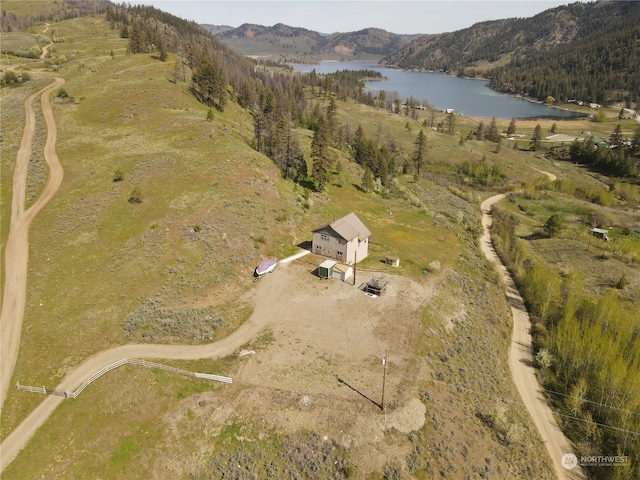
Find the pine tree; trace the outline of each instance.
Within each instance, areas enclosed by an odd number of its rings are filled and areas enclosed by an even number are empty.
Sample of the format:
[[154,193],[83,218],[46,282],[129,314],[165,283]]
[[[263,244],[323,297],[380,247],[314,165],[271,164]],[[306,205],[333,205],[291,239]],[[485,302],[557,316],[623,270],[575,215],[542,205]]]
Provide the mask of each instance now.
[[363,129],[359,124],[354,136],[352,148],[355,162],[361,165],[363,164],[363,155],[364,151],[365,137]]
[[481,120],[475,132],[476,138],[479,141],[483,141],[484,139],[485,134],[484,129],[484,124]]
[[426,137],[422,129],[420,131],[414,143],[415,148],[413,154],[412,158],[416,171],[416,175],[419,176],[421,168],[424,166],[426,159]]
[[449,113],[447,119],[447,126],[449,136],[454,134],[456,121],[455,113]]
[[609,143],[613,146],[618,147],[622,146],[624,138],[623,137],[622,129],[620,124],[617,124],[613,132],[609,138]]
[[366,167],[365,168],[362,179],[362,187],[367,193],[372,191],[375,185],[375,180],[373,175],[370,169]]
[[541,124],[537,124],[534,130],[534,132],[531,139],[530,145],[530,149],[533,151],[537,151],[541,148],[542,144],[542,129],[540,125]]
[[329,104],[326,110],[326,116],[328,133],[329,137],[328,139],[330,144],[335,136],[337,128],[337,120],[336,116],[337,108],[333,95],[331,95],[329,100]]
[[512,117],[512,118],[506,132],[508,136],[511,136],[516,134],[516,123],[515,118]]
[[193,71],[192,77],[192,81],[197,92],[202,102],[208,105],[214,105],[222,112],[226,103],[226,81],[223,70],[220,67],[216,56],[212,55],[209,50],[205,48],[199,55],[196,66]]
[[159,55],[159,60],[165,63],[168,58],[168,52],[165,41],[159,36],[158,35],[157,43]]
[[145,53],[147,52],[145,37],[145,32],[144,32],[142,23],[139,19],[135,19],[131,24],[131,28],[128,34],[129,41],[128,46],[128,52],[132,54]]
[[495,115],[492,119],[491,123],[487,132],[486,137],[489,141],[496,143],[500,141],[500,135],[498,131],[496,118]]
[[327,126],[326,120],[322,114],[317,122],[311,145],[312,171],[313,180],[317,191],[323,191],[329,179],[329,172],[331,167],[328,149],[329,148]]

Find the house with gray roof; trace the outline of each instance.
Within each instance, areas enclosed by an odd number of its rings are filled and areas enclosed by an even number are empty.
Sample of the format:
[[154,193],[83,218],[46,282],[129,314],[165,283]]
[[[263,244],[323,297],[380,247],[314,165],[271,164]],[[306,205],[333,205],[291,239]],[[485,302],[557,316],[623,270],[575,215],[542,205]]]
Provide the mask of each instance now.
[[364,259],[368,254],[368,246],[371,233],[356,215],[353,212],[331,223],[323,225],[313,230],[312,239],[312,252],[316,254],[335,259],[341,262],[351,265]]

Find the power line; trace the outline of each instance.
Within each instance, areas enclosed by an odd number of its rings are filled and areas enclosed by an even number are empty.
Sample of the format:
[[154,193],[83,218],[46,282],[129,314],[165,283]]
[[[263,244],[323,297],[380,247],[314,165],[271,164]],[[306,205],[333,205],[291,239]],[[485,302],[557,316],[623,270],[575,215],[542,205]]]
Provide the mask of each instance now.
[[[640,415],[640,412],[619,408],[614,406],[605,404],[582,398],[581,400],[587,403],[606,408],[633,415]],[[470,368],[467,366],[463,366],[441,361],[436,359],[428,358],[429,362],[442,364],[454,368],[465,369]],[[562,396],[566,397],[570,397],[571,395],[544,388],[545,387],[539,386],[539,390],[548,393]],[[523,383],[512,380],[514,384],[524,385]],[[483,372],[478,371],[474,371],[474,373],[479,373],[485,375]]]
[[[511,400],[504,398],[482,393],[467,387],[453,384],[441,380],[431,379],[431,381],[449,386],[453,388],[466,390],[481,396],[487,397],[493,400],[500,400],[506,403],[521,406],[528,408],[527,405],[520,401],[516,400]],[[552,410],[552,413],[563,417],[568,418],[589,424],[594,424],[600,427],[607,428],[634,435],[640,435],[640,432],[630,430],[626,430],[621,428],[595,422],[591,422],[571,415],[563,414]],[[534,407],[535,410],[541,410],[538,408]]]

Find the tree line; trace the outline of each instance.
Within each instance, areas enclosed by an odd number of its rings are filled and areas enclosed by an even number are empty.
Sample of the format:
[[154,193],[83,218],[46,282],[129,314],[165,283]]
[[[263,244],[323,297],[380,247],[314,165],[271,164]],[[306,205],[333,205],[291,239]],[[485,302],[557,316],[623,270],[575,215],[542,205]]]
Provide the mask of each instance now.
[[0,32],[26,32],[31,26],[39,23],[48,22],[54,23],[69,19],[98,14],[104,14],[111,4],[108,0],[63,0],[58,2],[52,2],[44,8],[39,9],[39,13],[31,15],[17,15],[4,9],[0,18]]
[[585,164],[606,174],[634,179],[638,179],[640,174],[640,127],[637,127],[632,138],[626,138],[623,134],[619,123],[608,139],[608,141],[598,140],[592,135],[583,140],[576,139],[569,148],[562,156],[574,162]]
[[[492,235],[496,249],[513,274],[525,301],[532,321],[532,334],[537,364],[541,367],[545,388],[560,394],[551,396],[554,404],[560,411],[565,432],[576,443],[580,454],[628,455],[631,459],[640,458],[640,325],[637,315],[637,307],[620,296],[617,288],[609,289],[601,295],[595,295],[585,290],[583,276],[574,273],[561,277],[555,269],[532,256],[516,232],[519,221],[517,217],[498,207],[493,210]],[[631,460],[628,465],[614,468],[593,468],[588,471],[595,478],[640,478],[640,463]]]

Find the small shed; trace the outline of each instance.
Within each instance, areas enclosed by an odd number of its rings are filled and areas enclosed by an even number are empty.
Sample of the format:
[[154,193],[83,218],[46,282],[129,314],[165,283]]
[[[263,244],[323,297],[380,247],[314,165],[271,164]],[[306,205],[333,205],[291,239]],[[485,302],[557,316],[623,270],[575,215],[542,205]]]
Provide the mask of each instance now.
[[333,277],[342,281],[345,282],[352,277],[353,273],[353,267],[343,264],[337,263],[333,270]]
[[321,264],[319,265],[317,270],[318,272],[318,276],[325,279],[332,278],[334,274],[334,269],[338,261],[332,260],[326,260]]
[[592,231],[592,235],[598,238],[602,239],[606,241],[609,241],[608,234],[608,230],[604,229],[597,228],[593,228]]
[[395,268],[399,267],[400,261],[399,257],[395,256],[389,256],[391,255],[387,256],[386,255],[385,264]]

